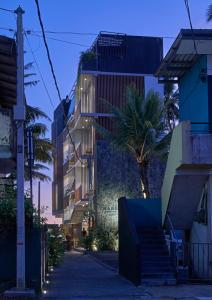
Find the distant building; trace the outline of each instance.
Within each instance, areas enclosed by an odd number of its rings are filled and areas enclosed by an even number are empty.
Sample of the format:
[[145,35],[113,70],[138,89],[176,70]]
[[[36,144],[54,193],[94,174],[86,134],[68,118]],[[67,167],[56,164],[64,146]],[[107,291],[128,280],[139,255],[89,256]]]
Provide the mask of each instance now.
[[[63,214],[64,223],[71,227],[71,235],[79,234],[83,227],[96,223],[99,225],[117,227],[117,199],[121,196],[138,197],[140,193],[140,177],[137,164],[130,156],[116,151],[96,131],[93,125],[94,120],[105,128],[113,131],[113,117],[106,109],[101,99],[105,99],[118,107],[124,107],[126,88],[130,85],[134,85],[141,95],[152,89],[163,95],[163,85],[159,84],[153,75],[161,62],[163,55],[163,42],[161,38],[153,37],[131,36],[123,34],[101,32],[97,37],[90,49],[81,55],[74,98],[75,104],[73,115],[69,116],[66,128],[61,128],[59,142],[60,150],[63,134],[63,179],[61,178],[62,168],[61,160],[54,163],[54,171],[59,164],[60,172],[54,172],[54,184],[64,184],[53,191],[53,203],[57,203],[57,207],[53,204],[55,214]],[[55,144],[56,138],[53,134],[53,140]],[[57,121],[55,117],[53,125]],[[56,145],[55,151],[58,151]],[[59,111],[57,108],[57,116]]]

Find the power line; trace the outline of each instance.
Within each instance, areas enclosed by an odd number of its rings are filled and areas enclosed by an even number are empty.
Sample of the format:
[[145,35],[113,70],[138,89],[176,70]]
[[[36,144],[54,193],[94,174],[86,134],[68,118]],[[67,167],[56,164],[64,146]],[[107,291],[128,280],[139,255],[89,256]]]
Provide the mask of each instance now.
[[41,17],[40,9],[39,5],[38,0],[35,0],[36,5],[37,7],[37,11],[40,25],[42,30],[42,34],[46,50],[48,59],[50,66],[52,74],[55,84],[56,89],[59,97],[59,100],[62,101],[62,100],[58,85],[54,70],[53,64],[50,56],[50,52],[48,46],[45,34],[43,23]]
[[65,125],[66,125],[69,137],[74,149],[75,154],[78,161],[79,160],[83,166],[84,164],[84,163],[81,159],[78,154],[73,140],[71,134],[69,130],[68,122],[63,102],[65,100],[62,100],[61,95],[59,89],[54,71],[53,65],[50,56],[50,54],[46,38],[44,30],[43,22],[42,22],[40,10],[38,0],[35,0],[36,3],[39,20],[42,31],[43,39],[44,39],[44,43],[46,48],[48,60],[51,67],[51,71],[55,82],[55,84],[58,94],[60,102],[62,102],[62,106],[63,110]]
[[0,6],[0,10],[12,13],[15,13],[15,11],[10,9],[2,8]]
[[[79,32],[63,31],[53,31],[47,30],[44,32],[51,34],[60,34],[75,35],[90,36],[97,36],[98,34],[99,33],[95,33],[83,32],[85,33]],[[41,32],[39,31],[33,30],[35,31],[32,32],[39,33]]]
[[[68,41],[55,38],[54,38],[47,36],[46,37],[47,39],[51,39],[52,40],[61,42],[73,45],[75,45],[88,48],[90,46],[83,44],[77,43]],[[38,37],[42,37],[42,36],[37,34],[31,33],[31,35],[34,36]],[[30,33],[26,32],[29,34],[30,34]]]
[[45,89],[49,100],[53,109],[55,109],[53,102],[47,87],[46,85],[43,77],[39,66],[35,55],[33,50],[31,46],[27,35],[25,34],[27,33],[24,33],[29,47],[34,60],[36,66],[42,81],[43,85]]
[[196,54],[198,54],[197,50],[196,43],[194,35],[193,27],[192,23],[190,10],[189,5],[189,4],[188,0],[184,0],[184,1],[186,8],[188,17],[191,30],[192,34],[193,41],[194,47]]

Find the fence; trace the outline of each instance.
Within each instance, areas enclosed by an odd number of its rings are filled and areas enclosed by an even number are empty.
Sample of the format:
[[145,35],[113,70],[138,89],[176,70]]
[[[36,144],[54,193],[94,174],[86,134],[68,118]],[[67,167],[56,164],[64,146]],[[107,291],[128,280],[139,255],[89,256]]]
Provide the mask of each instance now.
[[175,260],[178,276],[182,270],[186,270],[187,274],[187,279],[191,281],[204,282],[212,282],[212,244],[208,243],[174,243],[172,241],[172,248],[173,250],[173,243],[176,251],[172,251],[172,254],[175,253],[176,261]]

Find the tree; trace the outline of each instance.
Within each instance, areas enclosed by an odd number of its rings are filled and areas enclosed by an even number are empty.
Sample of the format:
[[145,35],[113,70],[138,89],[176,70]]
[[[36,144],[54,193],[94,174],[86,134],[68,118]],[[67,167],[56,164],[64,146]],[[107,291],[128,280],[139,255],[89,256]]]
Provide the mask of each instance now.
[[179,94],[174,88],[174,84],[172,83],[166,82],[164,86],[164,119],[167,130],[171,132],[174,129],[179,118],[179,108],[178,104],[179,100]]
[[[50,181],[50,177],[42,172],[44,170],[48,170],[47,164],[52,163],[52,144],[50,139],[46,138],[46,134],[48,130],[46,125],[38,120],[42,118],[48,121],[51,121],[47,114],[37,107],[29,106],[31,105],[26,104],[26,111],[25,134],[25,145],[27,145],[27,130],[31,130],[33,136],[34,146],[34,156],[35,162],[32,168],[32,177],[38,179],[42,181]],[[29,78],[36,75],[36,73],[27,73],[32,67],[34,63],[29,63],[24,66],[25,72],[24,76],[25,80],[25,87],[31,87],[37,85],[39,81],[37,80],[29,80]],[[25,179],[29,181],[29,167],[27,158],[26,156],[25,163]]]
[[[25,142],[27,139],[27,130],[31,130],[33,136],[34,146],[34,156],[35,162],[32,167],[32,174],[33,178],[36,178],[43,181],[49,181],[50,177],[40,171],[42,170],[48,170],[47,164],[50,164],[52,161],[52,145],[51,140],[45,137],[47,132],[47,126],[43,123],[37,121],[41,118],[45,118],[46,120],[50,120],[48,116],[44,112],[38,108],[27,105],[26,113],[25,132]],[[26,180],[29,180],[29,167],[27,158],[26,156],[25,165],[25,176]],[[26,141],[24,145],[27,145]]]
[[98,124],[94,125],[100,133],[109,140],[111,144],[115,145],[119,149],[129,152],[133,155],[140,167],[141,175],[141,187],[144,198],[151,198],[149,187],[148,170],[150,159],[154,156],[162,158],[167,152],[170,139],[170,134],[166,133],[164,121],[164,114],[162,100],[158,94],[151,91],[148,93],[146,97],[140,96],[135,88],[129,87],[126,94],[126,105],[121,109],[114,106],[104,99],[103,101],[115,117],[113,134]]

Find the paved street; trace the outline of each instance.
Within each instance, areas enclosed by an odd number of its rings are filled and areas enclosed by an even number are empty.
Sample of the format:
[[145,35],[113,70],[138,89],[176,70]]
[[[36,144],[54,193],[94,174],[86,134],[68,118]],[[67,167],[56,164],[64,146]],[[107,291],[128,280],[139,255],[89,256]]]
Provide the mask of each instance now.
[[189,285],[185,286],[169,287],[134,287],[131,283],[117,275],[117,273],[97,262],[97,259],[89,255],[84,255],[78,252],[73,252],[66,255],[64,263],[53,271],[50,276],[50,284],[48,287],[47,294],[42,297],[42,299],[60,300],[64,299],[75,300],[79,299],[84,300],[88,299],[93,300],[97,299],[104,300],[114,299],[119,300],[131,299],[135,300],[144,299],[142,300],[157,299],[181,299],[186,298],[187,300],[196,299],[199,297],[212,297],[212,286],[199,286],[197,285],[193,286]]

